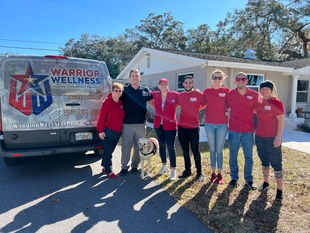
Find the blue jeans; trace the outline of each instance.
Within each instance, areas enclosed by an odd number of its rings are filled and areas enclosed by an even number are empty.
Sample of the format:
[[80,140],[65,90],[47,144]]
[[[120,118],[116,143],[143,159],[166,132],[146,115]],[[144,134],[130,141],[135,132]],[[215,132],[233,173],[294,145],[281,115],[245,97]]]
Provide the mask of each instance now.
[[104,130],[106,137],[105,136],[104,140],[101,140],[101,144],[103,148],[103,155],[102,159],[101,164],[105,169],[106,173],[111,173],[112,171],[112,154],[114,151],[120,138],[121,135],[122,134],[107,128],[104,129]]
[[195,166],[196,166],[197,174],[199,177],[202,173],[201,156],[199,149],[199,137],[200,127],[189,129],[178,126],[178,138],[183,151],[184,160],[185,166],[185,170],[187,171],[191,171],[191,161],[189,151],[189,145],[191,148],[191,150],[194,156]]
[[211,168],[213,169],[217,168],[221,170],[223,166],[223,149],[228,129],[228,128],[227,124],[215,124],[205,123],[205,129],[207,137],[210,153],[210,158]]
[[252,171],[253,165],[253,151],[254,137],[254,133],[250,132],[239,132],[229,131],[228,138],[229,144],[230,158],[229,156],[230,175],[232,180],[237,180],[239,179],[238,172],[239,174],[238,163],[238,154],[240,146],[241,145],[242,145],[245,163],[244,161],[244,177],[245,181],[250,182],[248,181],[253,181]]
[[164,130],[162,126],[162,125],[157,129],[156,127],[155,130],[158,139],[159,145],[159,152],[161,159],[162,163],[166,163],[167,162],[166,147],[167,146],[169,154],[170,162],[170,167],[176,167],[176,155],[175,144],[176,130]]

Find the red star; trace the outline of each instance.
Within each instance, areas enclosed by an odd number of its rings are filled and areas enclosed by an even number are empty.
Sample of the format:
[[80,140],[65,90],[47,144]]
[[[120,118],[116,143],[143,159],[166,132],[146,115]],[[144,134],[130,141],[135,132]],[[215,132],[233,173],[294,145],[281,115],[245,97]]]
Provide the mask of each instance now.
[[36,75],[34,74],[30,64],[28,66],[25,74],[18,74],[10,75],[21,82],[22,82],[21,88],[20,89],[18,93],[18,95],[22,94],[24,92],[30,88],[31,88],[43,95],[44,95],[43,91],[42,91],[40,86],[39,83],[41,81],[47,77],[49,76],[47,75]]

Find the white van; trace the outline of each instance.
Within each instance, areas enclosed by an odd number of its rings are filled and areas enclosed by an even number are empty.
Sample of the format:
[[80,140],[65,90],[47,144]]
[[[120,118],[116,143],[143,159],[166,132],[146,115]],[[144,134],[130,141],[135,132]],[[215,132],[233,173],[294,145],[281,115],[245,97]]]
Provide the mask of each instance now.
[[17,163],[20,157],[41,156],[56,154],[84,152],[92,150],[101,155],[102,149],[96,128],[97,121],[103,101],[111,91],[111,79],[105,62],[61,56],[10,56],[0,57],[0,154],[8,166]]

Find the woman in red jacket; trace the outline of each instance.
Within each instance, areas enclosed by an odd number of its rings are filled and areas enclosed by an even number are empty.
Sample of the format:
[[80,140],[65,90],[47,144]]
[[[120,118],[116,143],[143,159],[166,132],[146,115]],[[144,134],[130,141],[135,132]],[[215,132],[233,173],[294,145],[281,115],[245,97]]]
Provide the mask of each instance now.
[[158,84],[160,91],[156,91],[152,92],[153,103],[155,110],[154,123],[154,127],[159,143],[159,151],[162,163],[162,166],[158,174],[163,174],[170,170],[167,166],[166,145],[169,153],[171,171],[170,180],[176,180],[176,159],[175,140],[177,129],[176,107],[177,105],[178,92],[172,91],[169,90],[169,81],[165,78],[160,79]]
[[119,140],[121,135],[122,129],[122,125],[125,114],[122,101],[121,102],[120,98],[124,89],[123,84],[119,83],[112,83],[112,93],[102,104],[100,115],[97,125],[97,130],[99,133],[99,135],[103,149],[103,155],[101,165],[103,166],[102,173],[107,173],[108,178],[117,178],[118,176],[112,172],[112,155]]

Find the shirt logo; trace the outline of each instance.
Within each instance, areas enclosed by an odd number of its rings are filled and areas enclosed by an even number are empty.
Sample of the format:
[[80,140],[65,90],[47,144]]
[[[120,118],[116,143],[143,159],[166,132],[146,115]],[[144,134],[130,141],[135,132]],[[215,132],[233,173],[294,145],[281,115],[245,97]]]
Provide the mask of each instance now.
[[176,100],[172,100],[173,104],[175,101]]
[[247,99],[253,99],[253,97],[251,96],[247,96]]
[[264,106],[264,110],[271,110],[271,106]]
[[144,97],[149,96],[149,93],[145,91],[142,91],[142,96],[146,96]]
[[225,97],[226,95],[226,93],[219,93],[219,97]]
[[196,102],[197,100],[198,99],[193,97],[191,98],[190,99],[191,102]]

